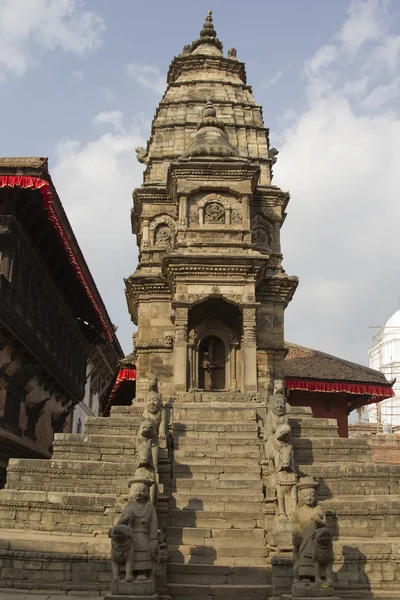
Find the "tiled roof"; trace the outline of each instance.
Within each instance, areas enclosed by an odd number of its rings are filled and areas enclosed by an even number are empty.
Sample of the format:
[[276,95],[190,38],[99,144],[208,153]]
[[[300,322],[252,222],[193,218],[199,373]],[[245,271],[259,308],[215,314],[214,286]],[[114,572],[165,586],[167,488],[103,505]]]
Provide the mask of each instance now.
[[286,378],[323,380],[372,383],[382,385],[390,385],[384,374],[374,369],[333,356],[320,351],[285,342],[289,350],[284,362],[284,370]]
[[41,157],[0,157],[0,168],[38,168],[47,167],[47,158]]

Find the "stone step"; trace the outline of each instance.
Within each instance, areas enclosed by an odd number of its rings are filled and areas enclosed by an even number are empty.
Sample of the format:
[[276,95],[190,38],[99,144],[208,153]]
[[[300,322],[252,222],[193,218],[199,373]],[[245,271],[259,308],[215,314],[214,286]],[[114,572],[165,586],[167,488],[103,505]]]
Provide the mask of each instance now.
[[231,529],[247,529],[251,530],[257,527],[264,527],[263,506],[259,504],[253,505],[253,510],[248,509],[244,512],[234,509],[235,507],[227,507],[226,510],[204,510],[201,508],[183,509],[171,508],[169,512],[169,522],[171,527],[193,527],[208,528]]
[[168,547],[170,555],[170,561],[173,563],[222,565],[259,566],[267,565],[268,550],[265,546],[260,548],[254,547],[245,547],[238,545],[233,546],[228,544],[200,545],[184,544],[174,545],[169,542]]
[[293,442],[295,462],[299,464],[329,463],[348,462],[366,462],[371,461],[371,441],[367,439],[363,439],[357,438],[353,439],[345,438],[323,438],[318,438],[304,439],[294,438]]
[[211,453],[215,456],[210,456],[200,452],[195,456],[185,455],[180,455],[176,456],[174,452],[174,461],[172,467],[173,471],[177,466],[190,468],[193,466],[204,466],[206,465],[228,467],[226,466],[238,466],[243,467],[248,465],[257,467],[259,465],[260,453],[256,456],[254,452],[251,453],[251,457],[247,457],[242,454],[234,456],[229,455],[227,456],[221,456],[221,453]]
[[227,465],[223,464],[213,465],[205,465],[191,464],[189,465],[174,463],[173,468],[173,477],[177,479],[189,478],[195,480],[215,479],[224,480],[240,480],[245,477],[248,480],[260,479],[261,468],[257,465]]
[[292,429],[292,434],[293,438],[334,437],[338,437],[337,419],[318,418],[310,417],[293,417],[289,416],[289,422]]
[[186,545],[211,546],[237,546],[255,548],[265,548],[265,540],[264,529],[234,529],[204,528],[198,527],[168,527],[167,532],[167,543],[176,546],[180,544]]
[[[253,479],[244,479],[230,480],[232,479],[220,480],[212,479],[207,481],[206,489],[208,494],[214,492],[215,494],[228,493],[239,494],[239,490],[247,490],[253,493],[262,493],[263,489],[263,483],[259,477],[257,480]],[[201,495],[204,490],[204,480],[196,480],[187,478],[173,480],[172,488],[174,493],[186,493],[199,494]],[[244,473],[241,477],[245,477]]]
[[[65,492],[84,491],[90,491],[94,493],[107,493],[122,490],[126,487],[127,481],[134,473],[136,466],[132,463],[122,463],[98,461],[57,460],[25,459],[10,459],[7,477],[7,488],[19,489],[29,485],[31,490],[44,485],[64,488]],[[0,490],[0,499],[3,492]]]
[[184,449],[189,446],[194,449],[213,448],[226,446],[227,447],[249,446],[254,447],[260,447],[262,440],[259,439],[255,433],[244,438],[238,438],[234,436],[226,437],[214,437],[200,436],[196,437],[188,436],[179,436],[174,439],[174,449]]
[[272,596],[272,586],[259,584],[233,585],[228,584],[222,585],[201,585],[181,583],[172,583],[168,585],[168,591],[175,600],[186,600],[189,598],[193,600],[264,600]]
[[0,527],[15,529],[24,529],[40,531],[53,531],[88,534],[100,531],[105,533],[115,520],[115,514],[116,496],[85,494],[69,494],[63,493],[2,490],[0,497]]
[[203,458],[218,458],[223,461],[226,458],[252,458],[256,460],[256,463],[260,458],[260,447],[258,446],[253,447],[248,445],[244,446],[228,446],[224,444],[216,445],[216,448],[206,446],[202,449],[196,449],[189,446],[174,451],[174,458],[176,462],[181,463],[182,459]]
[[382,495],[395,495],[400,493],[400,465],[378,464],[370,462],[362,463],[354,462],[356,463],[349,462],[345,464],[327,463],[308,465],[298,465],[299,476],[311,476],[320,481],[320,485],[318,491],[319,497],[323,499],[345,495],[357,495],[361,496]]
[[179,492],[174,494],[170,502],[170,508],[187,509],[200,509],[215,511],[228,511],[232,510],[237,511],[255,511],[258,507],[261,512],[264,499],[263,494],[256,492],[250,495],[239,494],[235,495],[223,494],[208,494],[202,493],[199,498],[193,498],[193,494],[189,493],[183,493]]
[[256,421],[241,421],[239,418],[235,423],[223,422],[218,423],[210,422],[198,422],[188,418],[184,423],[174,421],[172,425],[173,433],[174,438],[178,436],[184,436],[188,435],[195,436],[199,435],[204,436],[208,434],[213,438],[220,434],[224,433],[234,435],[255,433],[257,437],[259,428]]
[[53,458],[57,458],[57,454],[70,452],[75,453],[79,452],[83,455],[88,455],[89,460],[107,460],[106,456],[130,456],[134,457],[136,453],[136,439],[130,435],[117,437],[110,435],[72,434],[56,433],[54,437],[53,448]]
[[291,417],[299,416],[304,417],[306,416],[312,418],[313,415],[311,407],[305,406],[291,406],[288,402],[286,406],[287,414]]
[[220,585],[225,584],[237,585],[241,584],[260,585],[271,585],[271,567],[254,567],[224,566],[170,563],[168,566],[168,579],[169,583],[192,584]]
[[208,403],[188,403],[175,405],[173,409],[173,422],[186,424],[186,422],[226,423],[235,423],[239,421],[246,422],[256,422],[256,409],[247,403],[243,405],[219,402],[212,402]]
[[372,538],[380,537],[395,538],[400,538],[400,496],[378,496],[342,496],[330,499],[324,501],[325,510],[334,512],[335,517],[329,519],[333,531],[335,535],[339,536],[339,542],[343,537]]

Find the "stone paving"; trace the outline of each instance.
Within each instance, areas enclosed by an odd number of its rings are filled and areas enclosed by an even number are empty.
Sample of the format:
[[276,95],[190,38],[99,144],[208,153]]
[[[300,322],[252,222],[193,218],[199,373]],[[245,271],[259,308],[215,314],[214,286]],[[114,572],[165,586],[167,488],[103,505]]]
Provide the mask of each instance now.
[[0,600],[87,600],[91,598],[96,598],[96,600],[103,600],[104,596],[99,596],[95,591],[93,594],[80,592],[70,592],[68,595],[63,592],[58,592],[54,590],[49,591],[43,590],[44,591],[36,590],[31,592],[28,590],[21,590],[0,588]]

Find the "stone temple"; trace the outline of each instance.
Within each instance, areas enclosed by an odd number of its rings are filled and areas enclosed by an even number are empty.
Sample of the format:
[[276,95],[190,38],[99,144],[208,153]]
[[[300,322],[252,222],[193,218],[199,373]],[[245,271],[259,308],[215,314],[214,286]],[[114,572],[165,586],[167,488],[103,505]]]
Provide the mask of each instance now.
[[[224,55],[209,13],[199,37],[170,63],[167,89],[157,109],[147,147],[137,149],[137,158],[146,165],[142,187],[135,190],[131,224],[140,250],[137,270],[126,280],[127,305],[138,330],[134,340],[134,360],[137,367],[137,395],[131,406],[114,406],[109,417],[88,417],[84,434],[56,434],[51,460],[11,459],[6,488],[0,492],[0,550],[2,587],[80,592],[131,599],[135,582],[112,582],[109,529],[126,516],[140,512],[129,494],[130,481],[154,475],[150,495],[158,517],[158,543],[153,573],[142,577],[136,596],[180,600],[251,600],[309,598],[398,600],[400,593],[400,465],[373,463],[370,439],[339,438],[336,419],[314,418],[310,408],[285,405],[284,376],[284,311],[296,290],[297,278],[287,275],[281,265],[280,231],[290,195],[271,184],[277,151],[269,146],[268,131],[246,80],[245,68],[233,48]],[[133,530],[134,551],[144,552],[137,530]],[[148,532],[156,523],[152,506],[148,518]],[[146,429],[157,431],[146,438]]]

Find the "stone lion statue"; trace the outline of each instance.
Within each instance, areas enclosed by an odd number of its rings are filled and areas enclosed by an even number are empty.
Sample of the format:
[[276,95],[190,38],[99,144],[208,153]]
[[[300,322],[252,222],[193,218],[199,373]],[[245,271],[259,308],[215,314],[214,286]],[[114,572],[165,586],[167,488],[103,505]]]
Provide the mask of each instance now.
[[125,581],[129,582],[133,581],[134,550],[133,541],[133,536],[130,528],[126,525],[117,525],[109,529],[108,535],[111,539],[111,560],[113,577],[113,581],[116,582],[120,580],[120,566],[125,565]]

